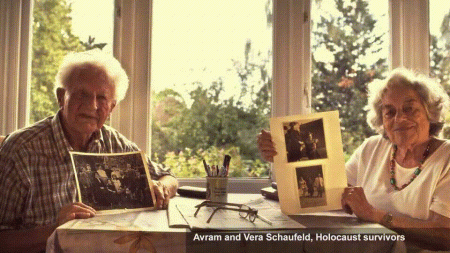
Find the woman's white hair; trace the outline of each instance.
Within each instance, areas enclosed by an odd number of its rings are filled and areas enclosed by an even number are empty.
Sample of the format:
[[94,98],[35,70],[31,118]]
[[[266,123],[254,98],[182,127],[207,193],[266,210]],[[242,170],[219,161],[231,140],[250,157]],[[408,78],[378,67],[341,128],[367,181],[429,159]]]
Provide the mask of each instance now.
[[399,68],[392,71],[389,77],[383,80],[378,80],[373,82],[368,85],[369,93],[368,101],[369,109],[367,116],[367,121],[370,126],[380,134],[384,134],[382,114],[382,98],[388,88],[395,87],[403,87],[411,89],[417,92],[426,110],[428,118],[430,122],[430,135],[435,136],[439,134],[443,127],[445,119],[445,113],[449,105],[449,97],[441,85],[428,77],[424,76],[403,68]]
[[105,53],[98,49],[81,52],[74,52],[70,53],[65,56],[56,76],[55,91],[59,88],[67,89],[69,85],[74,85],[70,82],[73,77],[75,70],[84,67],[84,66],[97,68],[99,70],[105,75],[109,83],[115,87],[115,98],[118,103],[125,97],[129,84],[128,76],[118,60],[111,55]]

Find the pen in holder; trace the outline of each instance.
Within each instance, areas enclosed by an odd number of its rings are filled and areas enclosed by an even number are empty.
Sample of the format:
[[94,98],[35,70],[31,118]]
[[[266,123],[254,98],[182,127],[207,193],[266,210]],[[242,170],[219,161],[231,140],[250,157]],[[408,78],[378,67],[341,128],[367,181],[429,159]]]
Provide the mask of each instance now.
[[207,176],[206,179],[206,199],[211,201],[214,202],[227,202],[227,189],[228,177],[211,177]]
[[228,177],[229,165],[231,157],[229,155],[225,155],[223,165],[220,169],[217,165],[213,165],[210,167],[204,159],[203,162],[205,168],[206,174],[206,199],[215,202],[227,202],[227,189]]

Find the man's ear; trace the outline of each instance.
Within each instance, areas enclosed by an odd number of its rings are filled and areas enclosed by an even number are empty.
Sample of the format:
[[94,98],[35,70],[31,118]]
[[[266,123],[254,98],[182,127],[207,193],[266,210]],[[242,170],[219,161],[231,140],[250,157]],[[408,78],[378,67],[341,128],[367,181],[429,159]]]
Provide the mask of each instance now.
[[60,87],[56,89],[56,93],[59,106],[61,108],[64,104],[65,89]]
[[115,101],[114,99],[111,104],[111,108],[109,113],[111,114],[117,103],[116,99]]

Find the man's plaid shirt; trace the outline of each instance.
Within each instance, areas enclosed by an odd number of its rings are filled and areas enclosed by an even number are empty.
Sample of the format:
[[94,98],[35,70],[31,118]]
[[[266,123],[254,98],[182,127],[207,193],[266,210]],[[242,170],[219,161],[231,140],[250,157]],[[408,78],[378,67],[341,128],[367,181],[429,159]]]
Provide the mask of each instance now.
[[[61,207],[76,201],[76,183],[69,153],[72,149],[64,135],[60,121],[60,111],[55,116],[45,119],[29,127],[16,131],[7,137],[0,149],[0,229],[18,229],[50,224],[56,222],[57,215]],[[89,144],[87,153],[116,153],[138,151],[137,145],[127,139],[115,130],[107,126],[103,126],[101,130],[95,133]],[[157,179],[165,175],[171,175],[170,171],[152,162],[148,158],[149,169],[152,179]]]

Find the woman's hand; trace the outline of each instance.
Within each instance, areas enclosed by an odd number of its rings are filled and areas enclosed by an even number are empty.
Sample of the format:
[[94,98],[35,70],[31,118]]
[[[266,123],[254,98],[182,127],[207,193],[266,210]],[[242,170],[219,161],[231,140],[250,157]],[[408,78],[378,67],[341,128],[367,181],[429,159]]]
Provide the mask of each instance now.
[[346,212],[350,214],[354,213],[357,217],[361,219],[378,223],[381,220],[377,211],[367,200],[364,191],[362,187],[347,187],[342,195],[341,202],[342,207]]
[[84,219],[89,218],[95,216],[96,210],[91,207],[87,205],[80,202],[76,202],[65,206],[61,208],[58,214],[57,220],[58,224],[58,226],[63,224],[71,220],[76,219]]
[[261,130],[261,133],[257,136],[257,140],[258,148],[263,159],[270,162],[273,162],[273,158],[277,153],[275,149],[275,146],[272,140],[270,132],[265,130]]

